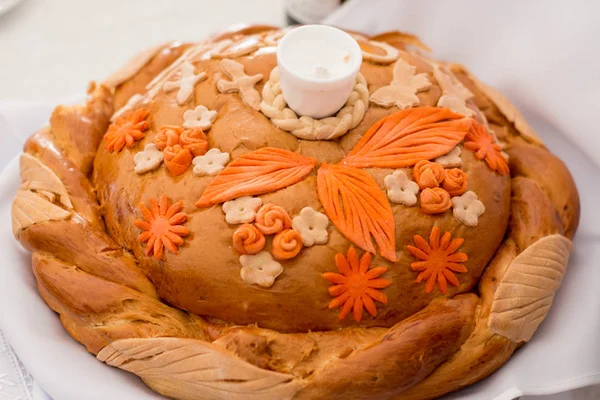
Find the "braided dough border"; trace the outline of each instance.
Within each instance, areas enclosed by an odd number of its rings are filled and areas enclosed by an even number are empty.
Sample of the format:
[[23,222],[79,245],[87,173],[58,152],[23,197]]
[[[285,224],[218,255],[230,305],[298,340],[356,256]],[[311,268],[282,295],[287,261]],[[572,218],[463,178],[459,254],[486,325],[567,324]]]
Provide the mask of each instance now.
[[294,111],[288,108],[279,84],[279,73],[278,68],[273,68],[269,79],[264,86],[262,92],[262,101],[260,105],[260,111],[269,118],[276,127],[288,132],[301,139],[310,140],[331,140],[343,135],[360,124],[369,106],[369,94],[366,81],[362,74],[358,73],[355,86],[346,103],[335,116],[321,119],[316,119],[306,116],[298,117]]

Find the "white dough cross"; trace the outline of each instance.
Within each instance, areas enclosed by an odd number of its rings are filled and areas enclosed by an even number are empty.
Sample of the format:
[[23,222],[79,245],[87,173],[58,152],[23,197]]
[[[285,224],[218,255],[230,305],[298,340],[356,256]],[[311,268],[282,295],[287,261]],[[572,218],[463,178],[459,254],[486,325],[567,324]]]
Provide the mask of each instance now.
[[177,96],[177,101],[179,105],[181,105],[188,101],[193,94],[195,86],[206,78],[206,73],[202,72],[197,75],[195,73],[195,67],[187,60],[181,67],[181,78],[177,81],[166,81],[163,88],[166,93],[179,89]]
[[217,88],[223,93],[239,92],[243,102],[252,108],[258,111],[261,101],[261,97],[259,93],[253,86],[261,80],[262,80],[263,76],[262,74],[253,75],[253,76],[246,75],[243,65],[236,61],[229,59],[223,59],[220,64],[223,71],[232,81],[221,79],[217,81]]

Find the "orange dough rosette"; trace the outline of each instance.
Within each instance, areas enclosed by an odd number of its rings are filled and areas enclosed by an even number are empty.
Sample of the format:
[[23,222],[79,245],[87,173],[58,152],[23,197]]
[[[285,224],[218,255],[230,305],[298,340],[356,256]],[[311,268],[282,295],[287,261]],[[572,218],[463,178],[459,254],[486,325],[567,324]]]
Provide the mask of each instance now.
[[291,220],[288,213],[281,207],[270,204],[265,204],[258,210],[256,217],[256,228],[265,235],[269,235],[278,233],[285,229],[291,228]]
[[178,126],[168,125],[162,127],[154,139],[154,143],[159,150],[165,150],[166,147],[174,146],[179,144],[179,135],[183,132],[183,128]]
[[273,239],[272,248],[272,255],[278,260],[285,260],[293,258],[299,253],[302,248],[302,240],[300,234],[296,231],[292,229],[285,229],[277,234]]
[[468,179],[467,174],[463,171],[457,168],[445,170],[445,176],[444,180],[442,184],[442,188],[446,190],[451,196],[458,196],[463,194],[467,191]]
[[187,129],[180,134],[179,138],[179,142],[181,146],[185,149],[189,149],[194,157],[203,155],[207,152],[208,148],[208,142],[206,137],[201,128],[190,128],[192,129]]
[[444,179],[444,170],[443,166],[437,163],[432,162],[424,160],[420,160],[415,166],[413,171],[413,175],[414,179],[422,190],[428,188],[434,188],[440,186],[440,185]]
[[265,237],[256,227],[250,224],[243,224],[233,233],[233,244],[237,251],[242,254],[257,254],[265,247]]
[[421,193],[420,198],[421,210],[426,214],[430,214],[430,215],[443,213],[449,209],[452,205],[449,193],[445,190],[441,188],[425,188]]
[[169,172],[175,176],[183,174],[192,163],[193,158],[192,154],[190,150],[182,148],[179,144],[167,147],[163,150],[165,165]]

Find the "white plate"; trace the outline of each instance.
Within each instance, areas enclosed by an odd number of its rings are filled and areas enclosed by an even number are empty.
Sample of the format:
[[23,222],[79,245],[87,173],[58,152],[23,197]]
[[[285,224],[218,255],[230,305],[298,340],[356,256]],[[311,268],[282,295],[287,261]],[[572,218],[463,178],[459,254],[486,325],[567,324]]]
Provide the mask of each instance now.
[[0,176],[0,251],[2,255],[2,264],[0,264],[0,325],[14,350],[40,386],[55,400],[149,400],[162,398],[152,392],[136,377],[128,373],[109,367],[98,361],[70,337],[63,328],[54,312],[50,310],[39,296],[31,269],[30,254],[16,242],[11,232],[10,213],[12,199],[19,185],[19,177],[18,158],[14,158]]
[[[562,287],[548,316],[531,342],[519,350],[507,364],[490,378],[448,397],[448,399],[489,400],[508,400],[523,394],[549,394],[600,383],[600,342],[597,335],[600,330],[600,292],[597,287],[600,280],[600,213],[594,211],[600,202],[600,189],[597,185],[600,171],[581,151],[559,134],[551,134],[551,127],[537,125],[549,147],[565,160],[575,177],[582,199],[582,218],[572,258]],[[64,331],[57,317],[44,303],[38,295],[30,268],[30,255],[14,241],[10,225],[10,209],[13,196],[18,186],[18,162],[15,158],[0,176],[0,252],[3,262],[0,266],[0,324],[12,346],[38,383],[56,400],[144,400],[161,398],[147,389],[140,380],[133,376],[100,363]]]

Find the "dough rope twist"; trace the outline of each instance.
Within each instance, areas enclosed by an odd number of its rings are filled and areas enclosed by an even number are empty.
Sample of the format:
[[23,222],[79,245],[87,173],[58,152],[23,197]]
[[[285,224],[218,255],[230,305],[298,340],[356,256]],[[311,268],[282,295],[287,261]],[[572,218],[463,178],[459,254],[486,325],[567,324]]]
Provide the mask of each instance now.
[[337,138],[359,125],[364,117],[369,104],[369,94],[365,78],[360,72],[357,76],[355,86],[346,103],[335,116],[317,119],[307,116],[298,117],[296,113],[287,106],[279,84],[279,70],[275,67],[271,72],[269,80],[264,86],[262,92],[262,101],[259,109],[279,128],[292,134],[300,139],[313,140],[329,140]]

